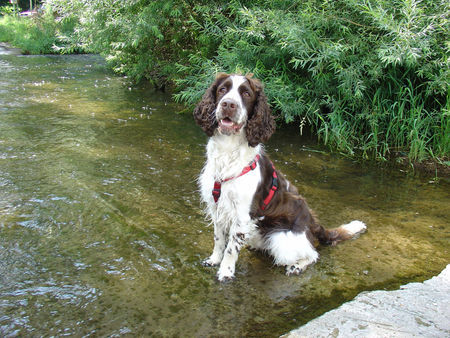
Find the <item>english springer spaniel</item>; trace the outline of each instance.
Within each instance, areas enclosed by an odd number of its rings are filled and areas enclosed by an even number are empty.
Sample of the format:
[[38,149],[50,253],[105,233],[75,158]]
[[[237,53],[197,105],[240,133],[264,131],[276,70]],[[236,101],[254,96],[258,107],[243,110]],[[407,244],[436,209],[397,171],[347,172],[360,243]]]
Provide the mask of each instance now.
[[202,199],[206,206],[206,211],[214,226],[214,247],[212,255],[203,261],[204,266],[220,266],[217,275],[220,282],[234,277],[236,263],[240,249],[246,244],[255,249],[263,250],[272,256],[276,265],[286,266],[286,274],[299,274],[309,265],[317,261],[319,256],[315,248],[317,242],[334,245],[339,242],[353,237],[367,229],[362,221],[354,221],[334,229],[326,229],[321,226],[298,191],[274,166],[264,151],[262,143],[268,140],[276,128],[261,82],[248,75],[230,75],[221,73],[207,90],[194,112],[195,121],[210,138],[207,144],[207,159],[199,179]]

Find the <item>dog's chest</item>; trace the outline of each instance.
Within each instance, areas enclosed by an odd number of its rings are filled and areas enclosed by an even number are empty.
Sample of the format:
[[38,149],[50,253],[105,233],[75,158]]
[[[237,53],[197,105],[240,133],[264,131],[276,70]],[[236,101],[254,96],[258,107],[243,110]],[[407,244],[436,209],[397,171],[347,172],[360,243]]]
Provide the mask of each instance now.
[[[251,205],[256,191],[261,180],[261,175],[260,166],[256,165],[253,169],[241,175],[243,169],[249,165],[261,151],[260,146],[254,147],[249,147],[246,141],[237,137],[222,137],[218,136],[210,139],[207,146],[207,160],[199,179],[202,198],[206,205],[208,213],[215,223],[222,223],[223,226],[227,226],[249,217]],[[220,185],[220,197],[213,198],[213,190],[219,181]]]
[[[200,177],[200,182],[202,197],[206,203],[219,207],[226,207],[227,209],[238,208],[243,204],[250,204],[256,191],[261,178],[260,169],[258,167],[242,176],[234,177],[239,175],[240,171],[236,171],[232,176],[225,177],[230,179],[225,181],[214,167],[214,165],[207,163]],[[220,195],[216,202],[213,197],[213,192],[216,182],[220,182]]]

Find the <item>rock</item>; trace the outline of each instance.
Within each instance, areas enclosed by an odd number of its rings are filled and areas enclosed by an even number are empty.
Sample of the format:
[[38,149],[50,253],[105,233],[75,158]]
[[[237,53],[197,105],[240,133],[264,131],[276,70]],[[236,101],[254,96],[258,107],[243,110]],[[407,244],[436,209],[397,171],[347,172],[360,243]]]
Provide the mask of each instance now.
[[360,294],[353,300],[313,320],[301,327],[283,336],[288,338],[305,337],[450,337],[450,263],[439,275],[422,283],[412,283],[402,286],[398,291],[380,291],[364,292]]

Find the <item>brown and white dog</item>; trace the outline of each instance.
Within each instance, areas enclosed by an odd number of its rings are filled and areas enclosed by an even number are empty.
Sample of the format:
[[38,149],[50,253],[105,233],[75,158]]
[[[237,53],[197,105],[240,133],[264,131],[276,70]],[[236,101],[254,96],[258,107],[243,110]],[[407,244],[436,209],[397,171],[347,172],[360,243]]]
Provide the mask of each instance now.
[[319,256],[315,248],[316,241],[333,245],[365,231],[366,227],[362,221],[354,221],[334,229],[326,229],[321,226],[298,191],[274,166],[264,151],[262,143],[268,140],[275,130],[275,123],[260,82],[248,75],[230,75],[221,73],[207,90],[194,112],[195,121],[210,138],[207,144],[207,160],[199,178],[202,199],[206,206],[206,211],[214,226],[214,247],[212,255],[202,263],[207,266],[220,265],[217,275],[219,280],[223,281],[234,277],[235,265],[240,250],[245,243],[256,249],[263,250],[272,256],[275,264],[286,266],[286,274],[299,274],[309,265],[317,261]]

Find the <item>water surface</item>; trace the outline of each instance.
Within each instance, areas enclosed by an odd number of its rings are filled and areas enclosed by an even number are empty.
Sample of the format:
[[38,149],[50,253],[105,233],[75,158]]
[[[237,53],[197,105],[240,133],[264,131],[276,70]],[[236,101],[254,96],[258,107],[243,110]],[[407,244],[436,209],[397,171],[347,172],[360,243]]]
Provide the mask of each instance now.
[[235,282],[219,284],[215,278],[216,269],[202,267],[200,263],[212,250],[214,229],[205,222],[200,206],[196,178],[203,164],[206,138],[188,114],[177,114],[185,108],[173,102],[170,96],[143,86],[133,87],[126,80],[109,73],[101,59],[94,56],[28,56],[0,55],[0,335],[9,337],[35,335],[117,336],[128,335],[187,336],[276,336],[296,327],[352,298],[362,290],[393,289],[406,282],[421,281],[439,273],[449,262],[449,182],[356,163],[325,152],[311,140],[300,137],[295,126],[279,130],[266,147],[275,164],[300,189],[325,226],[335,226],[358,218],[368,224],[368,232],[358,239],[332,247],[320,247],[321,260],[299,277],[285,277],[283,268],[275,267],[267,256],[244,249],[239,257]]

